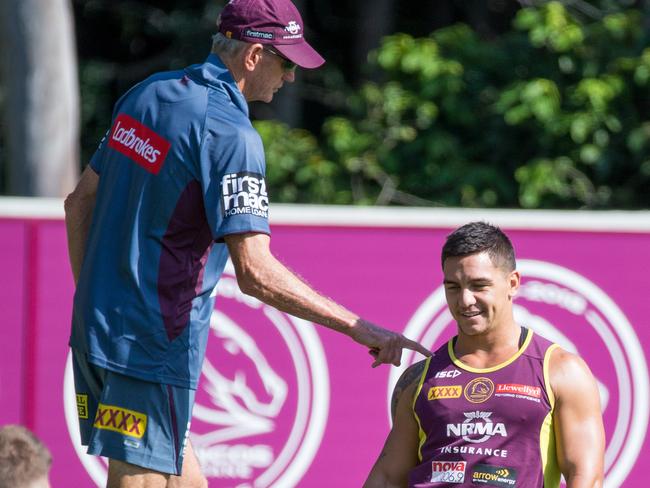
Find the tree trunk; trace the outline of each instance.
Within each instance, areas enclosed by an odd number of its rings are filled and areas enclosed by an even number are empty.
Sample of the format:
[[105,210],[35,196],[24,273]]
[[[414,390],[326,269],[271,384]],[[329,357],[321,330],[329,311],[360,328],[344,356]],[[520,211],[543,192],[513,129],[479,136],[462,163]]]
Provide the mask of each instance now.
[[77,73],[77,63],[72,12],[69,0],[0,0],[0,33],[2,44],[2,72],[4,84],[4,114],[5,138],[8,148],[6,160],[9,164],[8,193],[15,195],[59,197],[71,192],[79,172],[79,91]]

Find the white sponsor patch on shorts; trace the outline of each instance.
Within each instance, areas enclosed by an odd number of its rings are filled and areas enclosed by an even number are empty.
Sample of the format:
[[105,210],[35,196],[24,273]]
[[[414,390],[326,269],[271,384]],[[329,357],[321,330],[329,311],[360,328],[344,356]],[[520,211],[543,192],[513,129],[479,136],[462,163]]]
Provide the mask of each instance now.
[[131,447],[132,448],[136,448],[136,449],[140,447],[140,442],[130,439],[126,438],[123,442],[125,446]]

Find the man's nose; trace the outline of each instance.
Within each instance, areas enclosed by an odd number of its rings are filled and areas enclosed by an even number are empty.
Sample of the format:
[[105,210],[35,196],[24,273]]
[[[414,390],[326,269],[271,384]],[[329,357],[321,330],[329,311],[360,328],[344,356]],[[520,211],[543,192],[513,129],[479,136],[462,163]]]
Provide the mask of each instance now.
[[465,307],[470,306],[475,304],[476,302],[475,298],[471,290],[467,288],[465,288],[461,290],[460,297],[459,296],[461,305]]

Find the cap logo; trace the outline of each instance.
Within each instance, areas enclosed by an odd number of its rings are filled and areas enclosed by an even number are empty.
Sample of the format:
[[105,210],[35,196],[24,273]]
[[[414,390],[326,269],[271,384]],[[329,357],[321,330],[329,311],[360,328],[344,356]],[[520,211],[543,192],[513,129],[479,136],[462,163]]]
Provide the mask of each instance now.
[[293,35],[297,34],[301,29],[300,25],[295,21],[290,21],[286,27],[285,28],[286,31]]
[[274,38],[273,34],[268,32],[258,31],[247,29],[244,34],[247,37],[255,38],[260,39],[269,39],[269,40]]
[[299,24],[295,21],[291,21],[285,26],[284,30],[290,34],[288,35],[283,35],[282,38],[285,39],[298,39],[303,37],[300,32],[301,28]]

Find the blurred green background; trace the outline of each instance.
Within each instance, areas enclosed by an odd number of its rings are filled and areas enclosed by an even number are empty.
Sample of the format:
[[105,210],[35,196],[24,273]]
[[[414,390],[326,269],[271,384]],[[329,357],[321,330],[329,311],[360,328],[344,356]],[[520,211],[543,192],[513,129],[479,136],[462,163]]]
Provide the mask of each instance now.
[[[299,72],[296,83],[283,89],[270,105],[252,104],[251,115],[266,145],[269,190],[273,202],[296,203],[524,208],[650,209],[650,1],[446,1],[350,0],[343,2],[296,0],[306,25],[306,37],[329,61],[322,69]],[[112,104],[132,85],[155,71],[178,68],[203,60],[209,51],[215,21],[224,1],[141,1],[73,0],[81,99],[81,166],[87,162],[110,123]],[[0,138],[0,165],[6,168],[6,156]],[[6,175],[0,182],[6,190]]]

